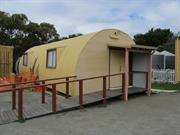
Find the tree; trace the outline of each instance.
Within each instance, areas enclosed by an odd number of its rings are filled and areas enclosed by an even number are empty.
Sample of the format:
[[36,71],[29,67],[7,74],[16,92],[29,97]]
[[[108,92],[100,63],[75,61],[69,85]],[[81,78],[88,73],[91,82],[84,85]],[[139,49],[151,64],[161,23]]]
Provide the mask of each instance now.
[[163,29],[157,28],[159,29],[152,29],[154,28],[150,29],[147,33],[143,34],[138,34],[134,35],[134,39],[137,45],[138,44],[147,45],[151,46],[158,47],[158,50],[167,50],[171,52],[174,52],[174,45],[175,37],[173,33],[170,29]]
[[76,34],[72,34],[68,36],[68,38],[72,38],[77,37],[82,35],[84,34],[78,33]]
[[62,40],[63,40],[72,38],[84,35],[80,33],[76,33],[78,34],[74,34],[68,35],[67,37],[63,37],[59,39]]
[[59,35],[58,35],[56,30],[54,26],[54,25],[47,23],[44,22],[40,24],[40,28],[41,32],[40,30],[41,33],[40,34],[42,38],[41,40],[44,41],[51,42],[49,41],[54,41],[59,39]]
[[39,24],[34,22],[31,22],[25,14],[13,14],[11,15],[5,12],[0,11],[0,44],[14,46],[14,57],[13,61],[16,62],[17,58],[21,56],[26,50],[34,46],[35,46],[51,42],[59,40],[59,35],[56,30],[54,26],[54,25],[44,22]]

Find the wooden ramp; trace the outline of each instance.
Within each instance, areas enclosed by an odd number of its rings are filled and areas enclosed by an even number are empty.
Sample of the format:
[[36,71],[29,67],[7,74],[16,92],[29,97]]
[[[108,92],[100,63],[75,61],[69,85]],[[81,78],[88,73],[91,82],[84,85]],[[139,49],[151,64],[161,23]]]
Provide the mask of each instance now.
[[[27,91],[25,92],[24,93],[24,99],[23,114],[25,119],[33,119],[31,118],[41,117],[46,115],[53,114],[52,112],[51,95],[47,94],[46,95],[46,100],[45,104],[41,104],[41,93],[37,92]],[[18,115],[17,110],[12,110],[11,107],[11,97],[10,93],[1,93],[0,96],[0,125],[10,123],[18,120]],[[79,98],[78,96],[67,98],[62,98],[61,96],[57,96],[57,113],[73,110],[79,108]],[[102,95],[101,90],[100,92],[96,92],[84,95],[84,104],[82,105],[86,106],[94,103],[101,102],[102,102]],[[107,91],[107,100],[114,98],[119,97],[122,95],[121,90],[109,90],[111,91]],[[130,88],[129,89],[129,95],[145,92],[146,91],[144,88],[132,87]]]

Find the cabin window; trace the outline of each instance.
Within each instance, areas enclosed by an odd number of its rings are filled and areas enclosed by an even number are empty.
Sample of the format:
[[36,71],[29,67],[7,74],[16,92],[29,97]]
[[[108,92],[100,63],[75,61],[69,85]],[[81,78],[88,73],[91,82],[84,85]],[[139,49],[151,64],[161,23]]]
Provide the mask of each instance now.
[[47,63],[46,64],[47,68],[56,68],[56,49],[50,49],[52,50],[48,50],[47,53]]
[[23,56],[23,65],[26,66],[28,65],[28,54],[26,52]]

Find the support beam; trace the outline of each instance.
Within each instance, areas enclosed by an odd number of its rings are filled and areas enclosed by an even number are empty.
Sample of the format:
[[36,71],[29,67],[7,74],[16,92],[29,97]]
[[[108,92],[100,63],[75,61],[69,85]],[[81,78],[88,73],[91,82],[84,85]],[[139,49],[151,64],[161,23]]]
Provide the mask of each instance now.
[[[12,109],[15,110],[16,108],[16,90],[13,90],[12,93]],[[12,87],[13,88],[15,89],[16,87],[15,83]]]
[[67,76],[66,81],[66,98],[70,97],[69,96],[69,78]]
[[18,92],[18,116],[19,120],[22,120],[23,118],[23,89],[19,89]]
[[148,54],[148,75],[147,82],[148,80],[147,85],[147,95],[150,96],[151,94],[151,86],[152,72],[152,57],[151,50]]
[[124,95],[125,85],[125,74],[123,72],[122,77],[122,99]]
[[125,48],[125,70],[124,68],[125,72],[124,86],[124,101],[128,101],[128,92],[129,78],[129,52],[128,48]]
[[109,47],[109,56],[108,67],[109,65],[108,74],[109,74],[108,79],[108,90],[110,90],[110,70],[111,58],[111,49]]
[[56,112],[57,108],[56,110],[56,84],[52,84],[52,112]]
[[[42,92],[42,96],[41,94],[42,98],[42,101],[41,101],[43,105],[45,102],[45,87],[43,87]],[[45,84],[45,81],[42,81],[42,84]]]
[[147,77],[149,77],[148,72],[145,73],[146,77],[146,90],[148,90],[148,85],[149,81],[148,83],[149,78]]
[[131,85],[133,85],[133,72],[132,74],[133,68],[133,52],[129,53],[129,85],[133,86]]
[[83,80],[79,80],[79,100],[80,110],[84,109],[83,108]]
[[106,94],[107,96],[106,92],[107,88],[105,87],[107,87],[106,80],[106,76],[104,76],[103,79],[103,103],[105,106],[107,101],[106,100]]

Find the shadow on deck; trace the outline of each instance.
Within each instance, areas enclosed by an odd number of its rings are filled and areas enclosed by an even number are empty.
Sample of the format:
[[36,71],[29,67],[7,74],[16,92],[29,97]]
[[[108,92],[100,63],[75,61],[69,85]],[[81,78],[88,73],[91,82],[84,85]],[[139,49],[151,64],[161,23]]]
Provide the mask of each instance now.
[[[26,120],[29,119],[40,117],[52,114],[55,114],[52,112],[51,95],[47,94],[46,95],[46,100],[45,104],[41,104],[41,93],[29,91],[26,92],[24,92],[24,98],[23,115]],[[10,93],[4,93],[0,94],[0,125],[9,123],[14,122],[18,120],[18,115],[17,110],[12,110],[11,107],[11,97]],[[62,98],[61,96],[57,96],[57,113],[73,110],[79,108],[79,97],[77,96],[72,97],[68,98]],[[102,95],[102,91],[98,91],[100,92],[89,93],[91,94],[85,94],[84,97],[83,105],[86,106],[91,105],[95,103],[98,103],[103,101]],[[107,91],[107,100],[115,98],[122,96],[122,94],[121,90],[109,90],[111,91]],[[130,87],[129,90],[129,95],[131,95],[145,92],[147,90],[144,88],[134,87]]]

